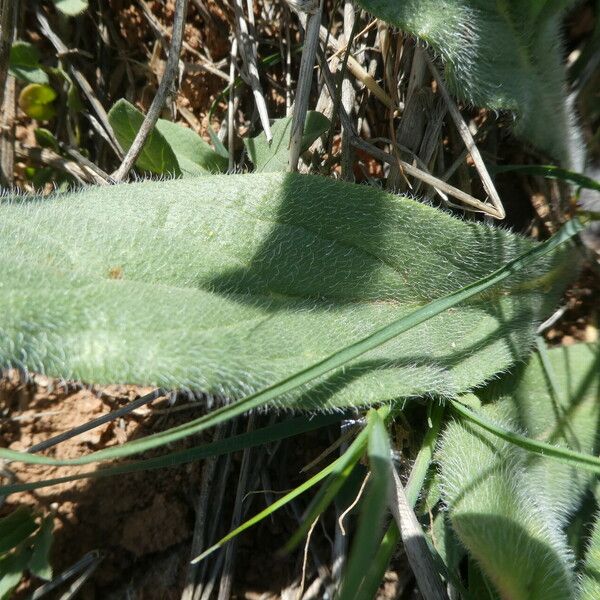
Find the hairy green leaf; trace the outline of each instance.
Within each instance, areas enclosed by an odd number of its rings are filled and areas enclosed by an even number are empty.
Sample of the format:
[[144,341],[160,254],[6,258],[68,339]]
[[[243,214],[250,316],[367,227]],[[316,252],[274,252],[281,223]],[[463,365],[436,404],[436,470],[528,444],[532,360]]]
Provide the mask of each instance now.
[[[517,600],[575,598],[575,584],[571,554],[562,531],[566,518],[577,506],[592,477],[588,474],[564,463],[528,453],[471,422],[457,422],[448,427],[440,452],[442,483],[453,529],[502,596]],[[594,453],[597,440],[598,419],[600,415],[598,354],[588,345],[550,350],[546,367],[539,355],[535,355],[526,367],[488,387],[482,395],[483,400],[493,400],[480,411],[487,419],[500,424],[507,430],[524,429],[531,437],[586,453]],[[560,392],[558,397],[550,382],[552,378]]]
[[541,0],[537,2],[518,0],[359,0],[359,4],[377,16],[426,41],[442,56],[449,85],[460,98],[473,104],[497,110],[508,109],[516,112],[518,119],[516,126],[518,132],[568,167],[578,171],[582,170],[582,142],[572,121],[572,112],[567,105],[561,42],[561,19],[575,0]]
[[[161,132],[154,128],[150,133],[136,162],[137,168],[157,174],[164,174],[181,176],[181,168],[173,150]],[[114,104],[108,114],[109,121],[121,146],[126,150],[130,148],[144,120],[144,114],[125,99],[121,99]]]
[[[431,208],[369,188],[314,177],[284,174],[220,176],[85,189],[75,194],[4,201],[0,208],[0,365],[18,366],[60,377],[98,383],[127,382],[196,390],[239,398],[309,366],[367,334],[484,275],[533,246],[532,242],[504,231],[461,222]],[[574,267],[574,253],[556,251],[477,298],[437,316],[347,365],[344,370],[319,378],[300,400],[314,408],[368,404],[392,398],[427,393],[453,395],[484,381],[519,359],[532,343],[534,323],[550,312]],[[299,399],[296,393],[280,399],[282,404]]]
[[[593,345],[579,344],[574,346],[533,354],[526,368],[489,386],[482,398],[499,402],[501,407],[505,405],[528,436],[586,454],[596,455],[600,416],[600,349]],[[579,507],[580,501],[594,479],[594,474],[566,463],[529,455],[527,459],[527,473],[531,484],[537,491],[540,502],[544,502],[549,510],[554,511],[557,519],[562,523]]]
[[18,40],[13,43],[10,52],[9,72],[18,79],[27,83],[48,84],[49,80],[48,76],[41,66],[39,52],[35,46],[25,41]]
[[600,516],[598,513],[595,519],[584,562],[581,574],[581,584],[579,600],[597,600],[600,596]]
[[[452,528],[503,597],[519,600],[566,600],[574,597],[575,588],[571,568],[570,555],[565,541],[558,531],[560,524],[537,504],[537,491],[529,486],[524,466],[523,451],[478,429],[456,423],[447,430],[440,454],[444,494],[448,507]],[[505,415],[489,407],[485,413],[500,422]],[[509,422],[505,426],[515,425]]]
[[[249,156],[255,167],[256,172],[283,172],[287,171],[292,120],[292,116],[275,120],[271,129],[273,138],[269,144],[264,132],[255,137],[244,140]],[[309,111],[307,115],[302,140],[301,152],[305,152],[317,138],[328,130],[331,122],[322,113],[315,111]]]

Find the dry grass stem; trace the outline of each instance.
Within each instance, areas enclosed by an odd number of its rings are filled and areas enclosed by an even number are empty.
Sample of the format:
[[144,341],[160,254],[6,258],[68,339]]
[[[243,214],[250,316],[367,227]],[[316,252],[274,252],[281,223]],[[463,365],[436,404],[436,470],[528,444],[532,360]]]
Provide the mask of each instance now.
[[446,103],[451,116],[472,158],[480,177],[485,190],[489,196],[496,213],[495,218],[500,219],[505,219],[505,211],[502,203],[494,184],[484,163],[478,148],[469,129],[455,103],[451,97],[442,78],[430,57],[424,54],[429,68],[437,83],[440,91]]
[[313,71],[317,49],[319,42],[319,33],[321,25],[323,0],[321,0],[319,7],[316,11],[308,15],[306,22],[304,44],[296,91],[291,130],[288,167],[291,172],[297,171],[301,148],[302,138],[312,84]]
[[272,139],[272,136],[268,111],[259,77],[257,62],[255,41],[251,36],[248,25],[244,16],[244,12],[242,0],[234,0],[236,31],[239,49],[244,65],[242,76],[246,79],[252,90],[256,107],[261,123],[264,132],[269,143]]
[[392,468],[393,479],[390,489],[390,509],[400,531],[406,554],[416,579],[419,589],[425,600],[449,600],[445,589],[434,562],[421,526],[407,500],[405,492],[396,469]]

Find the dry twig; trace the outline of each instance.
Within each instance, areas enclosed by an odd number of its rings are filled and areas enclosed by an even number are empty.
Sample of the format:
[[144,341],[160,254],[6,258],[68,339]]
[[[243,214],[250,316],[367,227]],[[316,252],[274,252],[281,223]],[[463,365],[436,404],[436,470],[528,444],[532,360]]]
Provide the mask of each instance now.
[[321,24],[323,0],[321,1],[317,9],[308,15],[306,22],[304,45],[296,91],[290,137],[289,160],[288,166],[290,171],[297,171],[301,148],[305,121],[307,112],[317,48],[319,41],[319,33]]
[[31,160],[39,164],[46,165],[73,177],[82,185],[93,183],[106,183],[103,179],[98,176],[94,171],[86,167],[81,166],[76,162],[66,159],[50,149],[45,148],[24,146],[17,144],[15,149],[18,158]]
[[484,163],[478,148],[469,129],[455,103],[451,97],[442,78],[430,57],[424,52],[425,59],[430,70],[437,83],[441,93],[446,103],[451,116],[466,146],[470,153],[483,185],[490,198],[496,214],[491,215],[498,219],[505,219],[505,211],[503,205],[487,169]]
[[[353,131],[351,144],[376,158],[393,166],[400,164],[403,170],[408,174],[433,187],[437,190],[447,194],[461,201],[465,206],[457,206],[464,210],[476,210],[497,218],[501,218],[495,208],[478,200],[472,196],[432,175],[382,150],[360,138],[355,132],[349,117],[341,105],[340,110],[340,116],[343,126],[348,128],[348,131]],[[319,59],[326,84],[331,94],[335,94],[335,87],[332,74],[323,55],[319,54]]]
[[244,65],[243,76],[252,89],[256,106],[263,129],[268,142],[272,141],[272,135],[267,107],[259,77],[259,73],[257,65],[256,50],[255,41],[251,35],[246,21],[244,16],[242,0],[234,0],[236,31],[236,35],[238,39],[238,44]]
[[402,484],[395,468],[392,468],[393,484],[390,488],[390,509],[400,531],[406,554],[416,579],[419,589],[425,600],[448,600],[448,596],[436,568],[421,526],[409,504]]

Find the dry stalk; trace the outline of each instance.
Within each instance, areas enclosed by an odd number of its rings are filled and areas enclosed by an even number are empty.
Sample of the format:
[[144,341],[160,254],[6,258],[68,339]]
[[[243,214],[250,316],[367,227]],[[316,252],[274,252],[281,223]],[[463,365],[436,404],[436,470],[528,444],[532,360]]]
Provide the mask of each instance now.
[[291,129],[288,167],[291,172],[297,171],[302,142],[302,138],[309,100],[316,54],[319,41],[319,34],[322,16],[323,0],[321,1],[317,10],[309,14],[306,21],[304,47],[301,60],[300,71],[297,84]]
[[416,579],[419,589],[425,600],[449,600],[444,586],[436,568],[424,534],[422,528],[409,504],[402,484],[395,468],[392,468],[393,484],[390,488],[390,509],[400,531],[406,554]]

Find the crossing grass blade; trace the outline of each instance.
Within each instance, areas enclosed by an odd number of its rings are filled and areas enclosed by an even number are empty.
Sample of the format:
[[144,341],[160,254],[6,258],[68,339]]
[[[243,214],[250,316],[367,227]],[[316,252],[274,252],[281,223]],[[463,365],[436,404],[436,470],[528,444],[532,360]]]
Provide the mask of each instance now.
[[7,496],[14,493],[33,490],[82,479],[95,479],[138,472],[172,467],[207,458],[239,451],[248,448],[260,446],[322,428],[337,422],[344,418],[343,412],[327,415],[318,415],[311,418],[304,416],[287,419],[279,423],[247,433],[241,434],[216,441],[212,443],[180,451],[157,457],[57,478],[32,482],[9,484],[0,487],[0,496]]
[[554,445],[509,431],[482,417],[455,400],[450,400],[451,406],[456,413],[496,436],[514,445],[546,458],[551,458],[600,475],[600,458],[587,454]]
[[522,173],[527,175],[538,176],[550,179],[565,181],[573,184],[579,188],[583,188],[600,191],[600,182],[583,174],[552,165],[502,165],[500,166],[494,166],[492,170],[495,174],[510,172]]
[[[445,409],[443,404],[435,402],[431,408],[431,425],[426,434],[421,447],[414,462],[405,490],[408,501],[411,507],[415,507],[429,471],[441,426]],[[375,597],[390,563],[393,554],[400,540],[400,533],[396,521],[392,520],[385,533],[374,557],[369,563],[368,569],[356,596],[357,600],[370,600]]]

